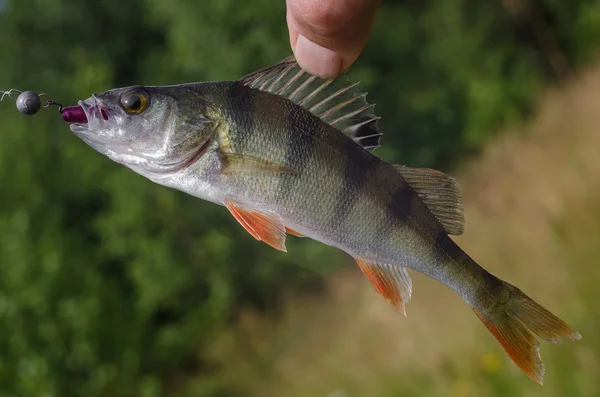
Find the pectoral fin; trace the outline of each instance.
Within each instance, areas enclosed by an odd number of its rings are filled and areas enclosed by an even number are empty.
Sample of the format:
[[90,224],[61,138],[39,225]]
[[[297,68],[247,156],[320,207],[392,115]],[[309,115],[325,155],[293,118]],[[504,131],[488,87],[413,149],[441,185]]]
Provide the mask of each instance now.
[[225,201],[225,205],[239,223],[255,238],[268,244],[274,248],[287,253],[285,245],[286,231],[281,218],[279,215],[273,212],[265,212],[246,208],[233,202]]
[[389,302],[401,310],[406,317],[405,304],[410,301],[412,290],[412,281],[405,267],[384,264],[372,262],[359,258],[354,258],[365,275],[371,282],[375,289]]
[[294,174],[298,172],[282,164],[280,164],[251,155],[234,153],[222,153],[221,157],[223,165],[222,173],[229,174],[236,172],[248,172],[271,173],[283,173]]

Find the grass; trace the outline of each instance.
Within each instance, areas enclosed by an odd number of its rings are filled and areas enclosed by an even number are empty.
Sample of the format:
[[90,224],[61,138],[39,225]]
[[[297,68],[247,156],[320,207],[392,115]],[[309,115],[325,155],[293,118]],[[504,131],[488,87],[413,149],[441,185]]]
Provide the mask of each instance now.
[[466,164],[455,175],[462,187],[467,221],[465,234],[455,240],[486,269],[520,288],[537,301],[576,328],[583,336],[583,341],[555,345],[542,341],[541,354],[546,366],[545,386],[536,385],[517,369],[495,340],[457,295],[442,285],[413,271],[413,300],[407,307],[409,317],[405,318],[378,296],[350,259],[346,269],[330,276],[325,295],[288,298],[283,317],[276,319],[260,318],[250,312],[240,313],[240,326],[215,342],[214,353],[226,366],[226,370],[207,383],[206,378],[191,382],[188,389],[209,394],[210,385],[227,384],[241,395],[266,396],[381,397],[404,396],[595,396],[600,395],[600,237],[600,68],[596,66],[565,86],[546,93],[540,102],[536,118],[520,130],[509,131],[490,145],[480,157]]

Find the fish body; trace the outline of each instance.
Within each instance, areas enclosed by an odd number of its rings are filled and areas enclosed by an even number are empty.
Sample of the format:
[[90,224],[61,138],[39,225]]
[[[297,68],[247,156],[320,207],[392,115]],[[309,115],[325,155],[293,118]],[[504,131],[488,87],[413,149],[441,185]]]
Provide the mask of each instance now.
[[[197,181],[184,190],[188,194],[223,205],[227,201],[246,208],[279,215],[284,225],[302,235],[341,249],[354,257],[378,263],[398,263],[426,274],[446,284],[451,276],[444,269],[454,269],[446,251],[441,246],[452,244],[448,235],[423,202],[392,164],[383,161],[316,116],[297,105],[273,94],[248,88],[237,83],[214,83],[204,88],[208,91],[227,93],[213,100],[213,106],[224,110],[213,116],[218,122],[215,128],[215,142],[204,156],[204,160],[174,176],[172,182],[161,181],[169,186],[181,190],[181,181]],[[245,171],[226,173],[220,171],[228,166],[222,155],[223,151],[261,159],[295,171],[278,173]],[[464,292],[461,297],[470,299],[468,290],[461,288],[462,281],[453,287]]]
[[226,207],[251,235],[284,252],[287,233],[307,237],[342,250],[351,255],[379,293],[403,311],[411,296],[412,284],[407,268],[421,272],[449,286],[465,300],[520,368],[535,381],[541,383],[544,371],[535,335],[557,343],[561,337],[574,340],[581,337],[575,330],[532,300],[517,288],[487,272],[454,243],[449,234],[462,234],[464,222],[460,193],[454,179],[436,170],[389,164],[371,153],[379,144],[378,119],[357,86],[341,78],[324,81],[303,72],[291,57],[236,81],[196,83],[163,87],[130,87],[111,90],[80,102],[88,121],[72,125],[71,130],[96,150],[155,182]]

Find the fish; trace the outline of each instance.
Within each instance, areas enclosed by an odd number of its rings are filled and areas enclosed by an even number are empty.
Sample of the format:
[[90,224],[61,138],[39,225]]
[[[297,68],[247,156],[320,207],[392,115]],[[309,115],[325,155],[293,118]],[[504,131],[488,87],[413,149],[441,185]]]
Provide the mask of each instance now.
[[438,170],[386,162],[374,154],[383,135],[379,127],[379,117],[359,86],[344,73],[336,78],[324,80],[306,72],[290,57],[231,81],[199,82],[165,86],[132,86],[111,89],[81,101],[64,114],[72,132],[93,149],[155,183],[225,207],[251,236],[275,249],[286,252],[287,235],[309,238],[341,250],[350,255],[378,293],[406,316],[405,306],[411,299],[412,283],[408,270],[420,272],[446,285],[462,298],[525,375],[543,385],[544,367],[540,354],[538,338],[554,343],[581,340],[581,334],[516,287],[488,272],[458,246],[451,237],[463,234],[465,222],[461,192],[454,178]]

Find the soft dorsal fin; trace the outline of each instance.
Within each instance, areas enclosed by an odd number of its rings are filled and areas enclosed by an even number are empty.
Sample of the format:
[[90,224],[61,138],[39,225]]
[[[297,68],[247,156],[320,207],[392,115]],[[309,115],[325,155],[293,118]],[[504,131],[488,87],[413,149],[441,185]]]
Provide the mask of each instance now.
[[327,123],[341,131],[367,150],[372,151],[380,146],[380,133],[377,124],[378,118],[373,111],[374,104],[369,104],[366,100],[366,93],[361,92],[358,88],[358,82],[351,83],[345,73],[334,79],[323,80],[304,71],[297,63],[294,57],[290,56],[276,64],[249,74],[241,78],[239,82],[248,87],[264,91],[286,98],[307,109]]
[[465,221],[464,217],[461,193],[456,183],[455,179],[437,170],[426,168],[413,168],[400,165],[393,165],[410,186],[414,189],[437,219],[442,225],[448,234],[459,235],[463,233]]

